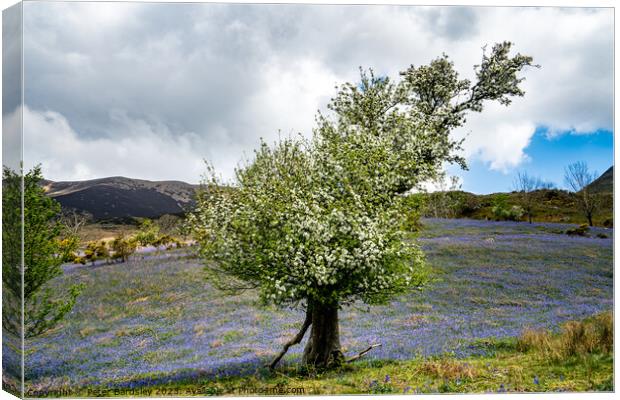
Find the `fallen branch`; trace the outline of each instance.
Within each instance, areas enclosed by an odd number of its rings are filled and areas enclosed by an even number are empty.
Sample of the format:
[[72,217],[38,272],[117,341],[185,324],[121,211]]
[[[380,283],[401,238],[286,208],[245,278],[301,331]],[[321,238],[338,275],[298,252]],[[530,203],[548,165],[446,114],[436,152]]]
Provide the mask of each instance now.
[[346,363],[349,363],[354,361],[362,357],[374,348],[382,346],[382,344],[380,343],[375,343],[377,344],[373,344],[363,351],[352,357],[346,360]]
[[285,344],[282,350],[276,357],[269,365],[269,369],[273,370],[291,346],[295,345],[300,343],[304,336],[307,330],[310,326],[312,322],[312,318],[311,313],[307,309],[306,313],[306,317],[304,322],[300,330],[295,337]]

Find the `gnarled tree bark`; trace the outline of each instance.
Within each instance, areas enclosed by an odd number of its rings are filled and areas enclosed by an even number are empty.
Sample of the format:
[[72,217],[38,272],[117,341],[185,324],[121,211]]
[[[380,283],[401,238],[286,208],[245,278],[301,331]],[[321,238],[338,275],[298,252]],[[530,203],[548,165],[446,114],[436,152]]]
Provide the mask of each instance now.
[[328,305],[317,303],[313,303],[311,309],[312,325],[310,337],[305,348],[302,360],[303,365],[322,369],[335,367],[339,365],[344,361],[344,357],[341,348],[339,337],[338,304],[332,304]]

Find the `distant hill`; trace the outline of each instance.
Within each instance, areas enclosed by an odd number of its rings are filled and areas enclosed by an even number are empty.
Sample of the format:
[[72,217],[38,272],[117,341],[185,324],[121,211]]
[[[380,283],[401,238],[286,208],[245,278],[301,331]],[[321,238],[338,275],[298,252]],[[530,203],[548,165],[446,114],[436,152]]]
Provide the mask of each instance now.
[[[422,212],[425,217],[466,218],[488,220],[494,220],[498,218],[494,211],[495,207],[503,203],[507,209],[513,206],[525,207],[526,203],[523,194],[518,192],[483,194],[477,194],[461,191],[453,191],[449,192],[420,193],[412,195],[420,197],[425,205]],[[551,222],[580,224],[587,222],[577,205],[575,194],[562,189],[541,189],[532,193],[533,199],[533,220],[537,222]],[[594,216],[594,224],[598,226],[613,227],[613,191],[601,192],[599,207]],[[526,220],[525,215],[519,220]]]
[[606,171],[598,178],[589,185],[589,190],[594,193],[613,193],[613,166]]
[[165,214],[181,214],[193,205],[195,192],[198,186],[178,181],[152,181],[126,178],[122,177],[110,177],[92,180],[56,182],[46,181],[42,183],[48,195],[56,200],[65,208],[70,208],[89,213],[97,220],[105,220],[124,219],[136,217],[156,218]]

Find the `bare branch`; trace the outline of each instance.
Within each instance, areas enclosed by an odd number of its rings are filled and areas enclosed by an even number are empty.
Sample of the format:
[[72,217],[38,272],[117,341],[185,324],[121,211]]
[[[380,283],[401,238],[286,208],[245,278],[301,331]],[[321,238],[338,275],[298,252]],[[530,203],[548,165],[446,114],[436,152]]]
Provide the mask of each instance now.
[[382,344],[380,343],[375,343],[377,344],[373,344],[363,351],[352,357],[346,360],[347,364],[348,363],[352,362],[362,357],[374,348],[382,346]]
[[282,350],[271,363],[269,367],[272,371],[287,352],[290,347],[300,343],[312,322],[312,314],[310,310],[306,310],[306,317],[304,322],[300,330],[295,337],[285,344]]

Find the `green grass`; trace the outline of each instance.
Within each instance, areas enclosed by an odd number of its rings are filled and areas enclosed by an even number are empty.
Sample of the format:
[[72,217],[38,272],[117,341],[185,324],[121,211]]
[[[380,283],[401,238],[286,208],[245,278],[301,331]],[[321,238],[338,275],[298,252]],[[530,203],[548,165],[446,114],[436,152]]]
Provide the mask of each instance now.
[[493,356],[462,359],[455,359],[448,356],[429,359],[419,359],[408,361],[362,361],[345,366],[337,370],[321,373],[306,373],[292,368],[280,370],[274,373],[264,370],[253,376],[240,378],[229,378],[211,381],[177,382],[173,386],[165,385],[149,387],[147,393],[139,390],[96,388],[84,389],[70,396],[85,396],[100,392],[110,396],[143,395],[219,395],[296,394],[316,395],[331,394],[465,393],[528,392],[569,391],[613,391],[613,356],[609,354],[594,353],[581,357],[570,357],[561,361],[543,360],[539,353],[518,351],[514,342],[487,342],[482,345],[498,347]]

